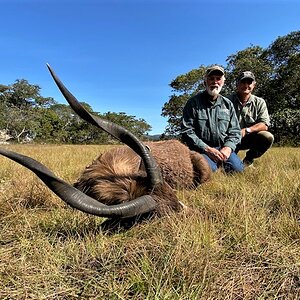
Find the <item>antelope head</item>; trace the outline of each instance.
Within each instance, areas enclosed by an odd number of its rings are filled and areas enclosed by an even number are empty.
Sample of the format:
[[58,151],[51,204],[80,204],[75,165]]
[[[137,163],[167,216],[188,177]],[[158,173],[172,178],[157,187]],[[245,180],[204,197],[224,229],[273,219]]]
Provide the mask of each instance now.
[[[71,206],[83,212],[101,217],[114,218],[128,218],[140,215],[155,210],[158,204],[151,195],[150,191],[148,195],[144,195],[125,203],[108,206],[85,194],[68,183],[54,175],[48,168],[39,162],[27,156],[2,148],[0,148],[0,154],[1,154],[31,170],[58,196],[65,202]],[[84,120],[105,131],[117,139],[131,148],[142,160],[146,171],[149,191],[155,190],[164,184],[160,168],[146,146],[135,136],[123,127],[103,119],[88,112],[64,85],[49,65],[47,64],[48,69],[57,86],[73,110]]]

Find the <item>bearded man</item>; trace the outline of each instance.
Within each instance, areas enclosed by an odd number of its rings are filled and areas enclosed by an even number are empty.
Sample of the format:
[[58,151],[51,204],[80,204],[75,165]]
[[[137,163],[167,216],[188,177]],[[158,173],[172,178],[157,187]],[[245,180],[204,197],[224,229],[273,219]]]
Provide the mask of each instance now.
[[241,131],[232,102],[220,94],[225,81],[224,69],[217,65],[207,68],[204,80],[205,90],[197,94],[188,100],[183,110],[183,114],[181,126],[182,132],[182,139],[188,146],[192,150],[200,152],[208,162],[212,170],[215,171],[221,166],[227,173],[237,172],[241,172],[245,169],[241,160],[235,152],[236,146],[241,142]]

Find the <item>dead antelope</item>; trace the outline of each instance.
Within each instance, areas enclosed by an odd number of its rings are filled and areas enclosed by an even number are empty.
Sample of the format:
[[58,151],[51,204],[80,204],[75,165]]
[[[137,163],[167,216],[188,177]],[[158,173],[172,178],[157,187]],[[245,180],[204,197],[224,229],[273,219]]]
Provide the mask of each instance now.
[[180,211],[184,206],[178,199],[176,195],[176,188],[191,188],[210,179],[211,170],[203,156],[196,152],[189,150],[187,146],[176,140],[144,143],[123,127],[93,115],[88,112],[69,91],[60,80],[48,64],[47,66],[52,76],[65,98],[76,113],[84,120],[105,131],[126,145],[109,151],[101,155],[85,169],[75,184],[71,185],[56,176],[42,164],[32,158],[1,148],[0,153],[31,170],[57,195],[69,205],[83,212],[94,215],[111,219],[130,218],[153,212],[161,215],[171,211]]

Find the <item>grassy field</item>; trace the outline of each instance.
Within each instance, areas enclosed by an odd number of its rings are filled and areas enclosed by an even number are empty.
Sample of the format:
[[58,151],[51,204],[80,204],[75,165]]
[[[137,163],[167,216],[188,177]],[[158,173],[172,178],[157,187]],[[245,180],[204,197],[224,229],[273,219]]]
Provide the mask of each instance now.
[[[187,213],[175,214],[138,225],[127,231],[109,234],[101,230],[101,224],[105,219],[83,214],[68,207],[58,198],[30,171],[4,157],[0,158],[0,299],[168,299],[172,300],[209,299],[300,299],[300,148],[273,148],[256,163],[256,169],[248,169],[242,174],[227,176],[220,172],[215,173],[211,181],[192,191],[178,191],[179,199],[194,209]],[[110,146],[89,146],[13,145],[5,147],[30,156],[42,162],[67,182],[74,182],[83,168]]]

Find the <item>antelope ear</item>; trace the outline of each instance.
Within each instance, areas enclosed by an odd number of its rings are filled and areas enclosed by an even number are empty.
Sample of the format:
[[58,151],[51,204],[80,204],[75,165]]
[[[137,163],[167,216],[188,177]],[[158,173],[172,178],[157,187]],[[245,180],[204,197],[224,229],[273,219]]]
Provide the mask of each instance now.
[[47,66],[49,70],[52,77],[63,95],[74,111],[83,119],[89,123],[105,131],[125,144],[135,151],[142,159],[145,165],[146,172],[149,179],[150,185],[152,189],[157,185],[163,183],[163,178],[160,169],[151,153],[148,150],[144,144],[135,136],[123,127],[116,124],[100,118],[89,113],[79,102],[73,95],[64,85],[52,69],[48,63]]
[[0,154],[1,154],[31,170],[33,172],[58,196],[65,202],[74,208],[86,213],[102,217],[115,218],[127,218],[143,214],[152,211],[156,208],[157,204],[155,200],[150,195],[146,195],[135,199],[129,202],[124,203],[112,206],[107,206],[88,196],[69,184],[54,175],[49,169],[39,162],[31,158],[15,152],[0,148]]

